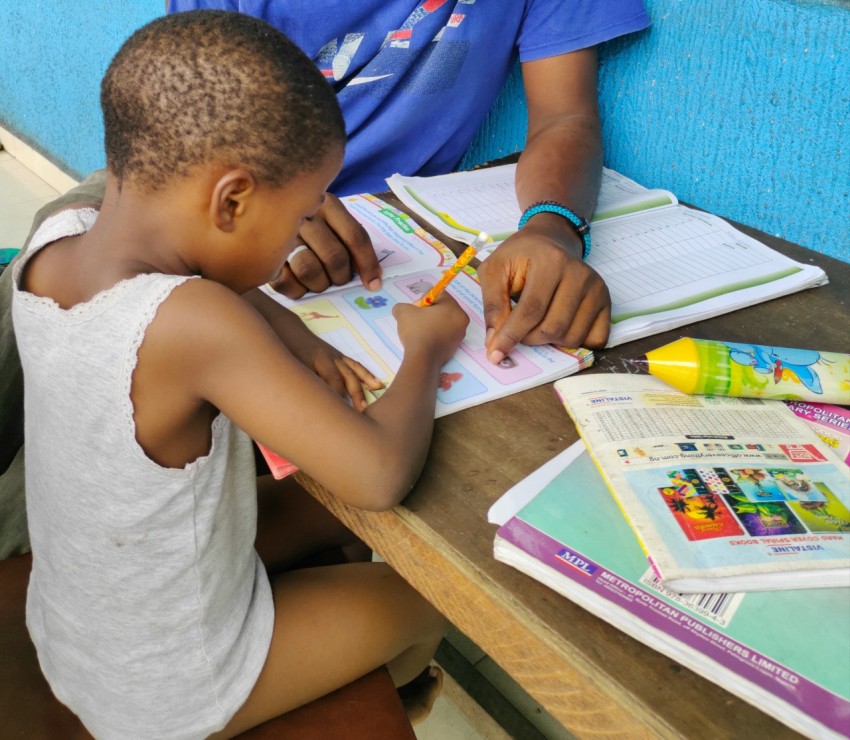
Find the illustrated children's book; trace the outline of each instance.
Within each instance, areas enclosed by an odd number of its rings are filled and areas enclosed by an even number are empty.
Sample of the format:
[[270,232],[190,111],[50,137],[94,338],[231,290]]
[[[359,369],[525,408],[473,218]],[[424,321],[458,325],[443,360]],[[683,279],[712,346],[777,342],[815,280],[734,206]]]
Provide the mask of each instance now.
[[[609,347],[828,282],[825,273],[817,267],[794,261],[741,232],[718,217],[680,205],[674,194],[666,190],[648,189],[611,169],[604,169],[596,209],[591,222],[592,251],[587,262],[604,278],[610,292],[612,307]],[[468,243],[482,229],[500,242],[515,232],[521,215],[514,191],[515,164],[431,177],[403,177],[397,174],[387,180],[395,195],[416,215],[449,236]]]
[[[580,441],[518,484],[491,508],[490,521],[500,525],[494,543],[495,557],[534,578],[634,638],[719,685],[797,731],[811,738],[839,738],[850,734],[850,589],[791,590],[747,593],[681,594],[664,588],[648,566],[637,539]],[[670,701],[688,701],[688,694],[675,694]]]
[[[368,232],[383,269],[383,287],[377,294],[366,291],[356,277],[345,285],[291,301],[267,287],[266,293],[298,314],[311,331],[345,354],[361,362],[388,386],[400,365],[402,353],[391,308],[398,302],[416,302],[430,290],[456,258],[448,247],[424,230],[409,216],[371,195],[354,195],[342,199],[343,203]],[[496,367],[485,356],[482,298],[475,270],[467,266],[446,289],[462,306],[470,318],[465,340],[450,362],[442,369],[435,411],[437,417],[539,385],[576,372],[592,364],[593,354],[591,350],[520,345]],[[260,444],[260,449],[274,477],[282,478],[298,470],[291,462]],[[367,399],[374,400],[376,395],[367,390]]]
[[[388,386],[399,366],[403,354],[391,308],[398,302],[415,302],[429,290],[456,259],[450,249],[419,226],[407,215],[371,195],[356,195],[341,199],[343,203],[368,231],[383,268],[383,288],[375,293],[367,291],[357,279],[321,294],[310,294],[296,301],[291,301],[269,289],[268,294],[294,311],[314,333],[345,354],[359,361]],[[490,364],[485,355],[485,332],[481,294],[475,271],[467,266],[446,289],[469,315],[470,321],[464,341],[452,359],[442,369],[435,412],[438,417],[557,379],[576,372],[592,363],[593,352],[583,349],[572,350],[550,346],[519,346],[498,365]]]
[[718,592],[833,587],[850,587],[850,470],[814,432],[781,401],[683,394],[651,376],[607,373],[557,381],[555,387],[612,492],[642,543],[651,565],[664,585],[679,592]]

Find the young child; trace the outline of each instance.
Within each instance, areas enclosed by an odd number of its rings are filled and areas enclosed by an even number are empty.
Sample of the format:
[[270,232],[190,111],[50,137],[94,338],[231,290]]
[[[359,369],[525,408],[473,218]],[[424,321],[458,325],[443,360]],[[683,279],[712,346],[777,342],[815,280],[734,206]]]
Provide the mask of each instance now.
[[[108,180],[102,211],[67,210],[46,221],[16,269],[13,312],[26,383],[27,501],[34,562],[27,599],[27,623],[49,685],[98,738],[230,736],[329,692],[385,663],[399,687],[425,670],[445,627],[444,619],[385,564],[364,562],[286,571],[271,578],[266,573],[330,546],[346,545],[346,531],[293,482],[273,491],[268,481],[260,485],[260,517],[251,437],[280,452],[349,505],[381,511],[398,503],[415,483],[428,451],[439,371],[464,336],[468,317],[448,296],[425,310],[403,304],[394,309],[405,358],[392,386],[368,409],[359,384],[376,382],[366,370],[314,339],[297,319],[255,289],[279,274],[302,221],[315,213],[342,163],[345,131],[333,91],[306,56],[266,23],[237,13],[202,11],[162,17],[134,33],[113,59],[102,84]],[[339,397],[350,394],[356,409]]]

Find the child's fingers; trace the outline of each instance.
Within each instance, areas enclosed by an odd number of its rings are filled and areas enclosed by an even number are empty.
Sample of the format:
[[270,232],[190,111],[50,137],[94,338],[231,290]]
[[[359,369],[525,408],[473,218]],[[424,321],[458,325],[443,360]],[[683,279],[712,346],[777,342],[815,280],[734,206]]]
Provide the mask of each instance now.
[[355,373],[361,383],[373,390],[378,390],[384,387],[381,380],[359,362],[348,356],[343,356],[343,360],[348,367]]
[[414,309],[415,308],[414,304],[396,303],[392,308],[392,315],[398,322],[405,311]]
[[363,411],[368,405],[365,395],[363,384],[354,369],[347,364],[348,357],[340,357],[335,359],[335,364],[341,380],[344,386],[344,392],[342,395],[351,399],[354,409],[358,411]]
[[325,361],[316,365],[315,371],[319,378],[325,382],[336,394],[343,398],[349,397],[348,386],[344,374],[341,370],[337,358],[328,358],[329,362]]

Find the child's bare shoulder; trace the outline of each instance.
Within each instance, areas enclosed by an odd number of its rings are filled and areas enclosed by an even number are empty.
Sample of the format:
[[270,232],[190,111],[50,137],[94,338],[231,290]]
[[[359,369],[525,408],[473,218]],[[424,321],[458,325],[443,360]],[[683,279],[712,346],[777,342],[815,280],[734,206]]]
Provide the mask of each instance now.
[[249,342],[257,332],[266,333],[262,320],[255,310],[244,298],[225,286],[202,277],[188,280],[173,290],[170,296],[160,307],[148,334],[165,348],[178,344],[196,349],[222,347],[230,351]]
[[183,311],[192,311],[202,307],[209,310],[238,311],[244,301],[239,295],[229,288],[215,281],[196,276],[188,279],[173,291],[169,301],[176,310]]

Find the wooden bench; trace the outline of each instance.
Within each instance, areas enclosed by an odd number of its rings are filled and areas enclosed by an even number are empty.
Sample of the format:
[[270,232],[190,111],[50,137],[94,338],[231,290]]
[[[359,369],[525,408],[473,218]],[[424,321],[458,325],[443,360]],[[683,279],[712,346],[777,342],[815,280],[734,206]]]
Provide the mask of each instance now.
[[[22,555],[0,561],[0,738],[22,738],[29,740],[90,740],[91,736],[72,712],[55,699],[40,670],[34,648],[25,625],[25,598],[31,564],[30,555]],[[381,668],[323,698],[269,721],[239,736],[243,740],[309,740],[313,738],[324,740],[415,740],[415,736],[387,670]]]

